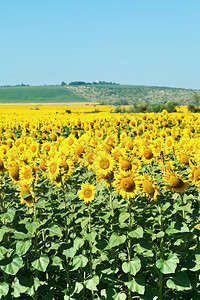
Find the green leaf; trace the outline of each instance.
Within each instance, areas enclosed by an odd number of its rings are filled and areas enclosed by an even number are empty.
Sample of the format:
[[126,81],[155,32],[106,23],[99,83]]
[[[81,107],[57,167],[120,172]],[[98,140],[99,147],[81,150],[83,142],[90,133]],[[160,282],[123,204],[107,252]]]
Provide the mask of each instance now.
[[97,287],[96,287],[99,283],[99,276],[95,275],[90,279],[85,280],[85,281],[84,283],[86,288],[90,290],[97,290]]
[[144,277],[140,275],[140,276],[135,277],[134,279],[128,282],[125,282],[125,284],[128,288],[130,291],[135,292],[141,295],[143,295],[145,291],[145,281]]
[[126,221],[129,217],[129,213],[125,212],[122,212],[119,216],[119,223],[121,224],[125,222],[123,221]]
[[38,208],[45,208],[46,204],[46,201],[44,200],[39,200],[39,201],[34,203],[34,206]]
[[167,228],[166,231],[166,232],[168,235],[177,234],[189,233],[190,231],[186,223],[177,223],[173,222],[169,225],[171,226]]
[[40,271],[45,272],[49,263],[49,261],[50,261],[48,256],[45,254],[43,254],[40,256],[41,257],[32,262],[32,266],[36,269]]
[[18,278],[15,278],[12,284],[13,292],[11,293],[12,297],[13,295],[15,299],[16,298],[20,297],[21,294],[25,292],[27,288],[26,287],[21,285]]
[[117,246],[125,242],[126,240],[126,236],[124,235],[120,236],[116,233],[113,233],[110,238],[109,240],[108,247],[107,245],[108,249],[109,249]]
[[8,294],[9,290],[9,285],[5,282],[4,282],[0,284],[0,300],[2,296],[6,296]]
[[77,251],[74,247],[70,247],[72,248],[66,249],[63,251],[63,255],[67,256],[65,257],[73,258],[75,255]]
[[0,267],[5,273],[12,275],[15,275],[19,270],[19,269],[23,267],[23,262],[22,258],[16,255],[14,255],[11,262],[7,259],[2,261],[1,260]]
[[129,273],[135,276],[137,272],[141,269],[141,262],[139,258],[136,257],[134,258],[130,261],[129,262],[125,262],[122,264],[122,268],[123,272],[128,273]]
[[52,255],[51,258],[52,262],[52,266],[58,266],[61,271],[63,269],[62,260],[60,257]]
[[143,228],[140,226],[138,226],[135,230],[128,233],[129,236],[133,238],[142,238],[143,236]]
[[83,246],[84,242],[84,239],[79,237],[76,237],[74,241],[74,247],[77,251],[79,249]]
[[61,228],[57,225],[56,224],[54,225],[53,226],[49,228],[49,236],[55,236],[62,237],[62,233]]
[[176,273],[174,277],[168,280],[167,281],[167,287],[171,289],[174,289],[178,291],[190,290],[191,288],[191,284],[189,279],[187,273],[183,272],[178,272],[180,273]]
[[167,260],[165,260],[161,259],[156,261],[156,267],[160,269],[160,270],[163,274],[167,274],[174,273],[178,263],[179,263],[179,259],[178,258],[175,254],[170,254],[172,255],[169,255]]
[[117,293],[115,297],[114,295],[114,300],[126,300],[127,298],[126,294],[122,292],[118,293]]
[[0,215],[0,217],[2,220],[8,222],[6,223],[11,223],[13,221],[16,211],[14,208],[8,208],[7,212],[3,214]]
[[75,287],[73,293],[73,294],[77,294],[81,292],[82,289],[83,291],[83,284],[79,283],[81,282],[77,282],[75,283]]
[[4,234],[9,232],[11,230],[9,228],[4,225],[0,228],[0,242],[3,240]]
[[4,256],[9,250],[2,246],[0,248],[0,260],[3,259]]
[[93,231],[89,233],[85,235],[85,236],[87,240],[88,241],[93,242],[91,243],[95,242],[95,239],[97,235],[97,232],[95,231]]
[[73,266],[74,266],[73,270],[76,270],[82,267],[85,267],[86,266],[88,262],[88,258],[85,256],[81,254],[79,256],[75,256],[73,259]]
[[27,192],[26,191],[23,195],[23,199],[26,199],[30,197],[31,195],[32,197],[31,193]]
[[31,236],[35,233],[38,228],[39,228],[40,224],[38,220],[36,220],[32,222],[27,222],[25,226],[28,232]]
[[31,240],[20,240],[22,241],[17,241],[16,246],[16,254],[20,256],[24,255],[29,249],[31,245]]

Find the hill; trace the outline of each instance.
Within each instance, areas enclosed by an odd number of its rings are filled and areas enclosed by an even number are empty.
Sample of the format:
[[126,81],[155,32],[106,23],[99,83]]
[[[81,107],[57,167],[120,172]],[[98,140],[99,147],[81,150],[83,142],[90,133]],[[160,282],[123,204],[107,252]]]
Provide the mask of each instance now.
[[87,85],[79,86],[67,85],[66,89],[71,91],[76,94],[86,98],[90,101],[99,102],[105,104],[131,104],[134,102],[150,102],[148,103],[157,102],[162,102],[166,101],[173,100],[177,102],[177,104],[186,105],[193,102],[196,94],[200,97],[200,90],[184,89],[180,88],[160,87],[153,86],[123,85],[114,84],[112,85]]
[[4,87],[0,87],[0,103],[29,103],[33,102],[36,103],[69,102],[85,102],[89,101],[82,96],[70,90],[58,85],[56,86],[57,85],[53,86],[20,86]]
[[142,102],[146,102],[150,103],[157,102],[163,102],[172,100],[178,103],[176,104],[187,105],[193,103],[195,98],[196,97],[200,99],[200,90],[185,89],[177,88],[135,85],[105,84],[93,84],[87,85],[68,85],[60,86],[62,85],[27,86],[0,87],[0,103],[32,103],[30,102],[39,103],[57,103],[61,102],[65,103],[74,102],[98,102],[102,104],[122,105]]

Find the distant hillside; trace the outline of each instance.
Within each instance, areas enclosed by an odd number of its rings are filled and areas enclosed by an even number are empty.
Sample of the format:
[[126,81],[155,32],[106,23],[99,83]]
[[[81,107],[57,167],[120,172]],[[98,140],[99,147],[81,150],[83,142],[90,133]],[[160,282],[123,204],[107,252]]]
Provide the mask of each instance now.
[[124,103],[131,104],[134,102],[144,102],[146,101],[150,103],[155,102],[162,102],[166,101],[173,100],[183,105],[186,105],[193,102],[195,95],[200,95],[200,90],[184,89],[178,88],[146,86],[130,85],[124,85],[113,84],[109,85],[87,85],[82,85],[77,86],[69,85],[65,86],[66,89],[71,91],[76,94],[86,98],[90,101],[95,102],[100,102],[106,104],[117,104]]
[[0,87],[0,103],[29,103],[33,102],[38,103],[67,102],[65,103],[74,102],[98,102],[104,104],[113,104],[117,105],[124,104],[131,104],[134,102],[146,102],[150,103],[157,102],[162,102],[172,100],[177,102],[177,104],[186,105],[190,104],[194,102],[195,97],[200,97],[200,90],[185,89],[164,87],[163,87],[128,85],[120,85],[115,83],[97,84],[93,84],[87,85],[88,84],[80,85],[70,85],[34,86],[24,86]]
[[56,85],[54,86],[24,86],[4,87],[0,87],[0,103],[29,103],[33,102],[37,103],[46,102],[44,103],[61,102],[85,102],[89,101],[82,96],[72,91],[61,86]]

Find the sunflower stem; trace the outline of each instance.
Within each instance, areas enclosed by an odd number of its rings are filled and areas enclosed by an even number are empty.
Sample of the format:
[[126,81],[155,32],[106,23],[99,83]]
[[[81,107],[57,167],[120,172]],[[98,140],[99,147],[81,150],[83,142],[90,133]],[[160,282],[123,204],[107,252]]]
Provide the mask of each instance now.
[[[163,298],[163,274],[159,269],[159,300],[162,300]],[[159,201],[158,206],[160,217],[160,222],[159,220],[160,226],[161,231],[163,231],[164,227],[163,225],[162,210],[162,206],[161,201]],[[160,241],[160,259],[163,259],[164,255],[164,237],[162,237]]]
[[[66,190],[66,187],[63,182],[62,177],[62,176],[60,173],[61,179],[61,184],[63,195],[64,200],[65,214],[64,220],[65,226],[65,241],[67,245],[68,241],[69,235],[69,230],[67,222],[67,214],[66,216],[67,210],[67,206],[65,194],[69,191]],[[69,290],[70,284],[69,267],[69,260],[70,259],[66,258],[66,264],[64,264],[65,266],[66,277],[67,283],[67,290]]]
[[[129,219],[128,233],[129,231],[130,233],[132,226],[132,214],[131,205],[131,201],[129,198],[128,203]],[[131,259],[131,249],[132,247],[131,238],[128,234],[127,240],[128,246],[128,260],[130,263]],[[131,300],[131,290],[128,290],[128,300]],[[131,275],[132,274],[128,273],[128,281],[131,281]]]
[[[35,233],[34,245],[35,253],[35,257],[38,258],[38,238],[37,229]],[[35,196],[35,189],[34,180],[32,183],[33,195],[33,200],[35,205],[36,199]],[[37,213],[36,206],[34,205],[33,210],[35,211],[33,211],[34,215],[34,221],[38,220],[37,219]],[[34,299],[37,300],[38,298],[37,290],[35,290]],[[38,278],[38,270],[35,270],[35,277]]]
[[[93,271],[92,272],[93,265],[92,249],[92,243],[93,242],[89,241],[90,257],[90,275],[92,279]],[[89,203],[88,206],[88,217],[89,217],[88,221],[88,225],[89,235],[91,232],[91,203]],[[94,299],[94,290],[91,291],[92,296],[92,300]]]

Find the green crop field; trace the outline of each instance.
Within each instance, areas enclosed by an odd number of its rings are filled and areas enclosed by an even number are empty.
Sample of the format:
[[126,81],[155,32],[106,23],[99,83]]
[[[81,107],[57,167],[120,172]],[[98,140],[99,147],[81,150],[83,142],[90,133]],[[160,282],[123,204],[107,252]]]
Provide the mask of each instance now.
[[4,87],[0,87],[0,103],[29,103],[31,102],[38,103],[47,102],[45,103],[62,102],[87,102],[88,100],[84,97],[80,95],[75,94],[73,91],[66,89],[61,86],[51,85],[53,86],[26,86]]

